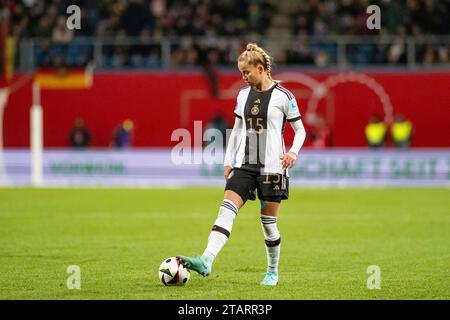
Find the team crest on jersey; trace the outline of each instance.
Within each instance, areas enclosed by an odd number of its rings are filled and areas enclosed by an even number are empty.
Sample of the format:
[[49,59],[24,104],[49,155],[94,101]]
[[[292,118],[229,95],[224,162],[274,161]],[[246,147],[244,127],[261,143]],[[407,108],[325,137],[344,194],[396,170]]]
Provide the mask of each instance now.
[[259,111],[259,107],[255,105],[251,108],[251,111],[252,115],[258,115],[260,110]]

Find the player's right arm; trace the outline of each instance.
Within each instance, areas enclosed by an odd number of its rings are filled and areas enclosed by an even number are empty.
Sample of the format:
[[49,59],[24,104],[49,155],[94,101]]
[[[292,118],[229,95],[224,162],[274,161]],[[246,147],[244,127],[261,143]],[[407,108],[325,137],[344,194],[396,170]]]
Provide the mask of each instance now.
[[225,156],[224,165],[224,174],[225,180],[228,180],[229,176],[233,169],[232,165],[234,157],[236,153],[238,144],[238,140],[240,136],[240,133],[243,127],[243,122],[241,118],[236,115],[234,125],[228,141],[228,143]]

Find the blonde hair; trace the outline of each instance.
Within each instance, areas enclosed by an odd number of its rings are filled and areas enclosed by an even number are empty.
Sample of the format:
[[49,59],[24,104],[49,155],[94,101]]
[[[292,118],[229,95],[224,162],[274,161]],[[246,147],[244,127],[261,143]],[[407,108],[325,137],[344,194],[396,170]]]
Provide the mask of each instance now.
[[238,63],[241,62],[245,62],[252,65],[256,66],[260,64],[264,67],[267,72],[269,79],[273,80],[271,75],[273,58],[263,49],[255,43],[248,43],[245,50],[237,59]]

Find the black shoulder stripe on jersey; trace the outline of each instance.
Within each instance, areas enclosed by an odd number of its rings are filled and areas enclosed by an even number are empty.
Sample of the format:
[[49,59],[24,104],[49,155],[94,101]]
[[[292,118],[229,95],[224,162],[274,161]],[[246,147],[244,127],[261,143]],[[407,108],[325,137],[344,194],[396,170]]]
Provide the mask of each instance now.
[[242,117],[236,113],[234,113],[235,117],[240,118],[238,119],[242,119]]
[[279,87],[280,89],[285,91],[290,97],[292,100],[294,97],[294,95],[286,88],[281,85],[279,85]]
[[291,100],[295,97],[290,93],[290,91],[280,85],[281,86],[277,86],[278,89],[282,91],[288,95],[289,100]]
[[294,122],[301,119],[301,117],[299,116],[291,119],[287,119],[288,122]]
[[290,97],[289,99],[289,94],[288,93],[284,91],[279,88],[278,87],[277,85],[275,88],[276,89],[277,89],[285,94],[289,101],[290,100],[292,99]]

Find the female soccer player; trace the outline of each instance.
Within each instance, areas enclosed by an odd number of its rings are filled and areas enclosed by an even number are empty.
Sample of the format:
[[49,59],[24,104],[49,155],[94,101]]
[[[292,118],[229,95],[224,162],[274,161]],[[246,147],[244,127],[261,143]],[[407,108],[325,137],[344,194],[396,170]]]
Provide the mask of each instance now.
[[[278,285],[278,266],[280,254],[280,234],[276,224],[281,200],[288,199],[288,168],[293,166],[306,136],[296,101],[292,93],[271,77],[272,58],[261,48],[250,42],[244,51],[238,58],[238,67],[247,86],[240,90],[234,112],[235,122],[227,147],[224,164],[224,175],[226,182],[224,197],[216,220],[208,239],[207,247],[201,256],[192,257],[180,256],[181,262],[188,268],[194,270],[204,276],[210,276],[214,260],[229,238],[234,220],[239,210],[248,199],[256,200],[255,189],[261,204],[261,223],[265,241],[268,267],[261,285]],[[291,149],[286,154],[283,139],[284,126],[287,119],[296,133]]]

